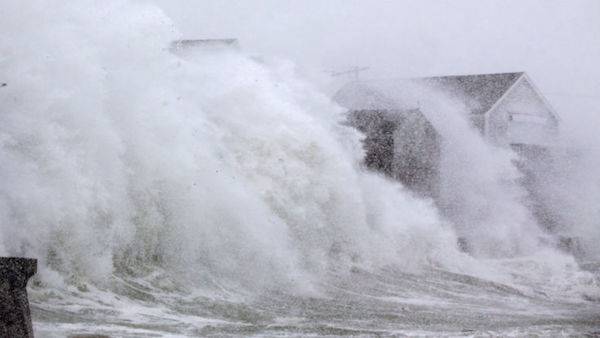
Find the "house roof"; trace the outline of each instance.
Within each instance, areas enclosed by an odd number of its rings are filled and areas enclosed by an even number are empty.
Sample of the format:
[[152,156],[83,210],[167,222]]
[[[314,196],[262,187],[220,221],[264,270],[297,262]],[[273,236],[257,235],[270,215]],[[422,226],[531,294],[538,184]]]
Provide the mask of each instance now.
[[215,49],[239,49],[239,44],[237,39],[232,38],[230,39],[190,39],[176,40],[171,42],[170,47],[171,52],[179,52],[187,50],[200,49],[206,50]]
[[472,100],[477,104],[470,107],[473,107],[472,113],[477,114],[482,114],[488,111],[512,86],[524,73],[522,72],[516,72],[512,73],[482,74],[432,77],[418,78],[413,80],[434,86],[438,88],[446,90],[454,95]]
[[406,98],[406,86],[411,84],[422,85],[441,90],[464,101],[474,114],[482,114],[487,112],[518,80],[525,73],[521,72],[508,73],[463,75],[429,77],[406,79],[379,80],[355,82],[347,85],[338,92],[334,99],[339,103],[351,109],[379,109],[402,108],[418,108],[414,102],[419,97]]

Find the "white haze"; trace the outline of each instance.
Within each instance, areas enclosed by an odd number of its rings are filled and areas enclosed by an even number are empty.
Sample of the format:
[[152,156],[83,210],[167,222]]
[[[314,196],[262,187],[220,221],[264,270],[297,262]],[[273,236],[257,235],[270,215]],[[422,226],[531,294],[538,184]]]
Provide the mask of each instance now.
[[[450,229],[442,225],[428,202],[416,200],[381,178],[358,170],[360,151],[357,133],[340,125],[343,110],[307,84],[295,79],[292,66],[285,63],[266,67],[233,52],[201,57],[196,64],[174,56],[165,47],[176,37],[167,18],[155,8],[118,3],[97,7],[92,15],[83,4],[65,9],[31,5],[28,16],[61,10],[74,16],[70,22],[47,20],[47,30],[39,30],[40,24],[24,27],[18,18],[5,18],[5,28],[20,32],[3,41],[4,104],[2,118],[2,195],[3,253],[40,257],[42,277],[56,271],[66,278],[100,281],[121,265],[132,266],[154,263],[183,270],[197,265],[196,272],[261,284],[283,281],[301,271],[318,273],[327,267],[329,258],[338,264],[351,259],[357,264],[397,261],[402,265],[418,266],[430,259],[441,263],[458,254]],[[94,28],[105,20],[109,22],[101,32]],[[282,281],[273,270],[282,274]]]
[[[352,51],[331,52],[340,39],[315,42],[321,26],[298,20],[314,12],[290,2],[287,17],[246,17],[247,11],[282,6],[272,2],[249,7],[248,3],[191,5],[189,21],[198,13],[196,22],[180,23],[166,14],[188,8],[165,3],[166,12],[148,2],[110,1],[33,1],[26,3],[14,0],[0,4],[0,82],[8,84],[0,89],[0,254],[38,257],[40,265],[32,301],[43,310],[69,308],[91,289],[100,304],[125,312],[127,301],[113,295],[136,298],[120,289],[119,281],[153,281],[159,274],[167,280],[159,288],[169,296],[179,282],[186,291],[229,295],[237,293],[254,296],[275,290],[295,295],[320,295],[334,276],[353,282],[354,271],[378,272],[388,268],[416,274],[443,271],[469,275],[513,287],[527,297],[541,293],[550,300],[565,299],[575,303],[598,296],[598,280],[590,273],[580,270],[573,256],[559,251],[543,240],[544,234],[519,201],[522,193],[513,181],[518,175],[511,163],[512,153],[486,145],[460,116],[464,108],[451,99],[432,91],[424,110],[456,112],[433,121],[451,142],[445,164],[448,188],[463,199],[455,201],[463,222],[455,224],[441,216],[433,202],[415,197],[402,186],[361,168],[362,149],[358,132],[341,124],[345,111],[306,77],[323,79],[317,66],[319,46],[332,67],[364,62],[335,62]],[[584,144],[589,151],[565,178],[556,203],[572,202],[572,233],[598,239],[597,208],[592,201],[600,196],[596,185],[597,139],[574,122],[571,137],[564,136],[568,146]],[[183,37],[211,37],[219,32],[248,40],[250,52],[227,51],[179,57],[168,51],[170,41]],[[368,29],[344,27],[363,9],[366,16],[384,15],[383,8],[350,2],[354,9],[333,23],[335,31],[366,35],[362,41],[346,37],[347,44],[371,41]],[[381,55],[398,55],[398,64],[389,59],[373,72],[387,73],[388,65],[400,75],[416,75],[427,64],[398,54],[402,42]],[[457,235],[468,234],[476,250],[472,256],[457,249]],[[274,29],[287,18],[302,24],[292,34]],[[326,22],[327,12],[334,18],[338,10],[332,2],[311,20]],[[243,35],[244,22],[232,19],[208,20],[216,14],[254,21]],[[307,46],[305,57],[293,48],[297,43]],[[299,60],[301,70],[281,56]],[[264,57],[260,62],[249,55],[257,51]],[[407,27],[419,31],[417,18]],[[500,70],[489,64],[477,70]],[[156,308],[159,317],[173,313]],[[474,194],[479,186],[487,186],[481,195]],[[290,48],[268,47],[279,42]],[[484,209],[486,218],[472,212]],[[418,289],[416,298],[426,296]]]
[[527,71],[566,119],[585,113],[595,113],[599,102],[600,72],[597,62],[600,57],[600,2],[593,0],[560,1],[556,0],[483,1],[475,0],[442,1],[434,0],[409,1],[313,0],[259,0],[250,2],[239,0],[189,2],[180,0],[153,0],[170,16],[186,38],[235,37],[246,49],[262,54],[283,56],[294,60],[299,64],[320,70],[343,70],[352,66],[367,66],[371,68],[362,77],[413,77],[437,75]]
[[597,171],[600,154],[600,137],[596,136],[600,125],[600,65],[600,2],[592,0],[558,1],[553,0],[491,1],[466,0],[456,1],[342,1],[293,1],[261,0],[250,3],[243,1],[204,1],[192,4],[188,2],[153,0],[171,16],[185,38],[236,37],[245,49],[261,55],[277,55],[294,60],[304,74],[331,94],[345,82],[351,80],[350,76],[329,77],[329,71],[343,71],[355,66],[370,67],[360,75],[362,79],[399,77],[404,78],[425,76],[526,71],[561,117],[561,133],[558,147],[564,152],[579,152],[577,159],[570,158],[551,178],[545,194],[555,209],[559,209],[565,223],[585,240],[588,253],[600,254],[593,243],[600,234],[600,209],[596,202],[600,194]]

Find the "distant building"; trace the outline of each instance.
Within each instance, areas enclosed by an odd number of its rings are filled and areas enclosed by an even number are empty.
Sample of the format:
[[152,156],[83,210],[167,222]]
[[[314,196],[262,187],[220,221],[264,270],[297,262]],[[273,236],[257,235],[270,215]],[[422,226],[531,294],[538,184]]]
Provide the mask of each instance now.
[[239,44],[237,39],[229,38],[231,39],[192,39],[176,40],[171,42],[169,49],[174,54],[184,57],[192,56],[199,53],[210,51],[239,50]]
[[525,72],[447,76],[395,80],[354,81],[344,86],[334,96],[335,101],[349,110],[349,123],[367,135],[364,143],[366,154],[365,165],[401,181],[412,190],[425,196],[436,197],[439,179],[440,135],[420,109],[420,103],[428,100],[427,95],[432,95],[432,90],[414,91],[415,87],[428,88],[446,95],[464,104],[469,121],[487,140],[496,145],[511,147],[526,157],[539,158],[539,154],[555,140],[558,131],[559,117]]
[[399,80],[384,80],[353,82],[346,85],[334,96],[338,103],[352,111],[363,110],[379,110],[383,111],[419,109],[419,97],[408,98],[401,92],[409,84],[423,85],[446,94],[461,101],[467,107],[471,123],[488,139],[497,144],[523,144],[544,146],[552,143],[555,138],[559,121],[558,115],[530,79],[525,72],[487,74],[430,77]]

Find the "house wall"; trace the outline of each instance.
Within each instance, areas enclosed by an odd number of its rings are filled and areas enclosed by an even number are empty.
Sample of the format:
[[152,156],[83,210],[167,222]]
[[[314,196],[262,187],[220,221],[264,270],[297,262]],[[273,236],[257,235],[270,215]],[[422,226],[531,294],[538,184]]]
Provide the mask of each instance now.
[[432,126],[419,110],[357,110],[349,112],[348,119],[348,124],[356,128],[364,134],[363,145],[365,152],[364,164],[370,169],[380,172],[403,183],[407,188],[420,195],[430,197],[437,197],[439,186],[439,164],[441,153],[439,136]]
[[358,110],[349,112],[347,123],[364,134],[363,145],[365,152],[364,164],[368,168],[385,174],[389,176],[393,176],[394,146],[394,133],[397,128],[397,123],[391,120],[387,110]]
[[431,124],[419,110],[411,110],[410,111],[396,112],[397,116],[399,117],[396,130],[394,132],[394,159],[392,165],[393,176],[409,188],[420,195],[430,197],[437,197],[439,188],[439,165],[441,152],[439,136]]
[[479,133],[483,135],[484,134],[485,124],[485,115],[483,114],[471,114],[469,117],[472,127],[476,129]]
[[518,144],[549,145],[556,136],[558,123],[550,110],[531,85],[524,77],[508,94],[496,108],[488,114],[488,122],[486,132],[488,138],[494,143],[502,145]]

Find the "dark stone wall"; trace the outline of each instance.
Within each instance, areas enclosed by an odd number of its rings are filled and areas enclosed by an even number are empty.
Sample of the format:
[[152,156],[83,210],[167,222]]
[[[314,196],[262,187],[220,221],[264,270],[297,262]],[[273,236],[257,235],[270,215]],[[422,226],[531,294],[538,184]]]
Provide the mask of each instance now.
[[5,338],[9,338],[33,337],[33,333],[32,324],[26,287],[29,278],[35,274],[37,270],[37,260],[24,258],[10,257],[0,257],[0,337]]

